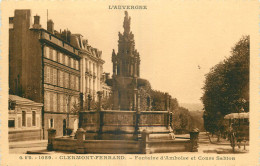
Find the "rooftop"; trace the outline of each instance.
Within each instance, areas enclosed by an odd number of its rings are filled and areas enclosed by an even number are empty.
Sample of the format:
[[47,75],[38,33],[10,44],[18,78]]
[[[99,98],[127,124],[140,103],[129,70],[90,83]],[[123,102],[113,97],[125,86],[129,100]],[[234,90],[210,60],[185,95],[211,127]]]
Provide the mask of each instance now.
[[15,95],[10,95],[9,93],[9,100],[12,100],[10,101],[15,102],[15,104],[23,105],[27,105],[36,106],[42,107],[43,105],[42,103],[38,103],[28,99]]

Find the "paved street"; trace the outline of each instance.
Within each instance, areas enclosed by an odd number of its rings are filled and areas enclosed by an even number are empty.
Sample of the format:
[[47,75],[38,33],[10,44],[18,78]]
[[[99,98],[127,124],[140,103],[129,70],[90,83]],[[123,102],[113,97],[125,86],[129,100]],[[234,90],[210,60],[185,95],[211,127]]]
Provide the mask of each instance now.
[[40,151],[46,149],[47,145],[47,140],[39,140],[35,141],[29,141],[13,142],[9,142],[9,153],[12,154],[24,154],[28,151]]

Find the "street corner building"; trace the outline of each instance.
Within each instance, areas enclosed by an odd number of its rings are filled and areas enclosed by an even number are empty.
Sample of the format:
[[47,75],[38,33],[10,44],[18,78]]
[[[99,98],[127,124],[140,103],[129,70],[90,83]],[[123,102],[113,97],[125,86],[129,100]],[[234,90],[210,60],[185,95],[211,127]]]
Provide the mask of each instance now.
[[96,93],[104,88],[109,89],[103,81],[103,68],[104,60],[102,60],[102,52],[95,48],[91,47],[81,34],[73,34],[68,30],[59,31],[54,30],[54,23],[51,19],[47,21],[47,30],[42,28],[40,21],[40,16],[36,15],[31,23],[32,18],[30,10],[15,10],[14,17],[9,17],[9,94],[19,96],[28,99],[38,103],[43,103],[43,108],[41,114],[41,124],[43,132],[43,138],[47,139],[48,134],[47,131],[50,127],[56,129],[57,135],[61,136],[66,134],[66,128],[70,128],[76,131],[78,126],[78,117],[74,110],[80,102],[80,93],[85,101],[87,95],[91,95],[94,100],[97,100]]

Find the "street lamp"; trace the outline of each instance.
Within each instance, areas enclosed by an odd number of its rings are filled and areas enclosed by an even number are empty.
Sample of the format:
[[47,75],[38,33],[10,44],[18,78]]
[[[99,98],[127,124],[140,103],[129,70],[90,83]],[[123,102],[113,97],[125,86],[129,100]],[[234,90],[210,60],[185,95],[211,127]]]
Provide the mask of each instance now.
[[69,122],[69,113],[70,113],[69,109],[71,96],[68,94],[67,95],[66,101],[67,105],[67,126],[66,133],[68,136]]

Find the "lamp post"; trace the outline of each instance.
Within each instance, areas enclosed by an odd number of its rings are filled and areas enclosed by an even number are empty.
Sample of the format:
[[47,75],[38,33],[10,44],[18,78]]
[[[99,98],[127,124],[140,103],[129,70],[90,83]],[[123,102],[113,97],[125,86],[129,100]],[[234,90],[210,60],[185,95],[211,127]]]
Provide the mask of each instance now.
[[69,111],[70,107],[69,109],[71,96],[68,94],[67,95],[66,101],[67,103],[67,125],[66,134],[68,134],[69,122],[69,117],[70,109]]

